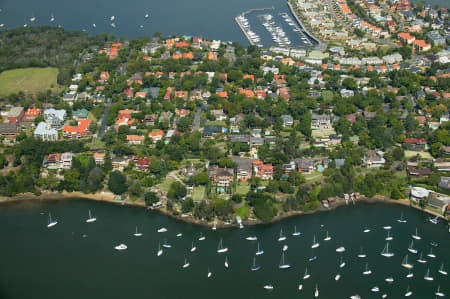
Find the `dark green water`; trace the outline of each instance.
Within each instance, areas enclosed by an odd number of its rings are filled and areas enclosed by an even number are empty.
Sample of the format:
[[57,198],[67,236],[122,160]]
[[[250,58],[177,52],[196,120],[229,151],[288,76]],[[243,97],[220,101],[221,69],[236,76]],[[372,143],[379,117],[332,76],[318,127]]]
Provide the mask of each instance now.
[[[446,271],[450,270],[450,235],[444,224],[434,225],[428,222],[428,216],[406,207],[376,204],[364,204],[354,207],[343,207],[331,212],[292,218],[276,224],[240,229],[214,231],[172,220],[165,216],[136,207],[130,207],[80,200],[72,201],[26,202],[0,205],[0,298],[242,298],[313,298],[314,288],[318,283],[321,298],[346,298],[357,293],[363,298],[381,298],[381,294],[387,293],[389,298],[402,298],[409,284],[413,293],[412,298],[433,298],[439,284],[443,293],[450,293],[450,279],[436,272],[443,261]],[[417,256],[409,253],[409,261],[414,264],[414,278],[406,279],[407,270],[400,266],[416,227],[423,239],[415,242],[415,247],[424,254],[427,264],[416,263]],[[278,270],[282,244],[276,241],[281,228],[288,234],[286,259],[293,267],[288,270]],[[260,271],[250,272],[252,258],[256,250],[256,242],[244,240],[248,235],[257,235],[265,252],[256,262],[262,267]],[[390,248],[396,255],[389,259],[379,255],[385,244],[386,231],[381,227],[392,225]],[[224,267],[225,255],[216,252],[220,237],[228,248],[229,270]],[[156,256],[158,245],[165,237],[172,246],[161,257]],[[320,247],[315,250],[318,261],[308,262],[312,254],[311,246],[314,233],[320,241]],[[46,228],[48,211],[60,222],[54,228]],[[438,241],[439,247],[433,249],[437,259],[426,258],[430,248],[429,241]],[[307,265],[312,277],[304,281],[301,293],[297,289],[305,270]],[[90,208],[98,221],[90,224],[85,223]],[[128,250],[119,252],[112,248],[120,243],[128,244]],[[367,276],[362,275],[366,261],[374,274]],[[435,280],[430,282],[423,280],[428,267]],[[361,246],[368,255],[366,259],[356,258]],[[396,221],[402,212],[409,223],[401,224]],[[144,235],[139,238],[133,236],[136,224]],[[271,282],[275,288],[270,294],[262,287]],[[292,237],[294,225],[303,233],[300,237]],[[348,265],[340,270],[338,266],[340,255]],[[333,239],[327,243],[323,241],[327,229]],[[389,286],[384,280],[388,276],[394,277],[395,282]],[[339,254],[334,249],[343,245],[347,252]],[[182,270],[185,256],[192,265]],[[157,233],[157,229],[164,226],[168,229],[168,233]],[[379,294],[369,291],[375,285],[381,288]],[[197,251],[190,253],[191,241],[195,242]],[[197,241],[201,231],[206,237],[206,241]],[[365,226],[372,228],[371,233],[362,233]],[[338,272],[343,277],[337,282],[333,279]],[[180,239],[174,236],[179,232],[184,234]],[[213,277],[207,278],[208,267]]]

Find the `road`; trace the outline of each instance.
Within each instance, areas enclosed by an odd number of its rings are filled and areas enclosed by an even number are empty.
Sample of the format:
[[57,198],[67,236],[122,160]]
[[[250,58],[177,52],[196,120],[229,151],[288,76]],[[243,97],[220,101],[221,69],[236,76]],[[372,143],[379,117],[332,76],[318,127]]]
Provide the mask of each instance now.
[[105,106],[105,110],[101,123],[98,134],[98,138],[102,138],[106,131],[107,127],[107,122],[109,114],[109,109],[111,105],[111,99],[108,99],[108,101]]

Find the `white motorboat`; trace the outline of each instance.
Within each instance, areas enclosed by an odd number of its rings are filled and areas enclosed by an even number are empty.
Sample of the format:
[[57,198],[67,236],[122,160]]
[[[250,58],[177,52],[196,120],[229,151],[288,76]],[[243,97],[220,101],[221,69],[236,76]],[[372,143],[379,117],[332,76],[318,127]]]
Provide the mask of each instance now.
[[282,249],[283,253],[284,252],[288,250],[288,245],[285,244]]
[[166,239],[165,238],[163,245],[161,245],[165,248],[171,248],[172,246],[171,245],[167,243]]
[[251,241],[256,241],[257,239],[257,237],[255,236],[250,236],[246,237],[246,240]]
[[368,275],[372,274],[372,272],[368,267],[368,263],[366,263],[365,268],[364,272],[363,270],[363,275]]
[[23,26],[25,29],[28,25],[29,24],[24,24]]
[[371,291],[374,292],[379,292],[379,290],[380,290],[378,286],[375,286],[371,288]]
[[411,296],[413,294],[411,290],[410,292],[410,288],[408,285],[407,291],[406,291],[404,296],[407,297]]
[[303,280],[309,279],[311,276],[308,272],[307,266],[305,269],[305,273],[303,277]]
[[2,23],[1,25],[0,23],[0,28],[2,28],[6,25]]
[[261,255],[265,253],[264,252],[260,247],[260,245],[258,241],[257,250],[255,254],[257,255]]
[[392,228],[392,226],[384,226],[383,229],[387,230],[391,230]]
[[184,269],[189,267],[190,265],[190,264],[185,257],[184,263],[182,267],[183,269],[184,267]]
[[219,253],[224,253],[228,251],[228,248],[224,247],[223,248],[222,240],[223,242],[222,237],[219,242],[218,248],[217,251]]
[[328,241],[332,239],[329,235],[327,230],[326,234],[326,238],[325,236],[324,241]]
[[96,28],[96,24],[94,22],[92,25],[93,28]]
[[294,236],[300,236],[301,234],[301,232],[297,232],[296,227],[295,225],[294,227],[294,233],[291,234]]
[[193,243],[192,241],[190,252],[194,252],[196,249],[196,248]]
[[384,280],[389,283],[393,283],[394,282],[394,278],[392,277],[388,277]]
[[345,267],[346,264],[343,260],[341,256],[340,261],[339,268],[341,268]]
[[265,284],[264,289],[269,290],[273,290],[274,289],[273,285],[269,284],[267,285],[266,286]]
[[440,291],[440,286],[438,286],[438,288],[436,292],[435,293],[436,296],[440,297],[444,297],[446,295],[444,293]]
[[182,233],[179,233],[175,236],[178,237],[182,237]]
[[368,228],[367,228],[362,231],[365,233],[369,233],[371,230]]
[[337,274],[335,277],[335,281],[336,281],[340,280],[340,276],[341,278],[340,274]]
[[436,218],[431,218],[430,217],[429,222],[433,224],[438,224],[438,222],[439,216],[434,217]]
[[434,279],[431,275],[430,277],[430,272],[429,268],[428,268],[426,273],[424,277],[425,280],[429,281],[433,281]]
[[54,22],[55,20],[53,13],[52,13],[50,18],[50,22]]
[[114,21],[115,20],[115,16],[114,15],[110,17],[110,21]]
[[406,276],[408,278],[413,278],[414,276],[413,271],[412,273],[410,269],[408,273]]
[[408,269],[412,269],[413,267],[413,265],[409,263],[408,262],[408,255],[406,255],[403,260],[401,265],[406,268]]
[[438,271],[439,273],[443,275],[447,275],[448,274],[447,271],[444,270],[444,264],[441,264],[441,266]]
[[136,229],[134,235],[134,236],[139,237],[143,235],[142,233],[138,232],[138,228],[136,225]]
[[91,210],[89,210],[89,216],[87,220],[86,221],[87,223],[91,223],[96,221],[97,219],[94,217],[92,217],[91,212]]
[[34,22],[36,19],[33,14],[32,16],[29,20],[31,21],[29,22]]
[[418,234],[418,230],[416,227],[416,231],[414,235],[412,235],[412,239],[413,238],[417,240],[421,240],[421,238]]
[[124,244],[120,244],[116,246],[115,245],[114,249],[120,251],[126,250],[127,248],[128,247]]
[[299,284],[298,289],[300,292],[302,290],[303,286],[303,284]]
[[159,233],[162,233],[167,232],[167,229],[164,227],[160,228],[156,231]]
[[163,253],[163,249],[162,251],[161,246],[159,242],[158,247],[157,256],[161,256]]
[[310,247],[314,249],[315,248],[319,247],[321,245],[316,241],[316,237],[314,234],[313,242],[312,246]]
[[54,226],[58,224],[59,223],[55,220],[52,220],[51,213],[49,213],[48,223],[47,227],[49,228]]
[[341,246],[342,247],[338,247],[336,250],[336,252],[340,253],[345,252],[346,248],[345,250],[345,247]]
[[389,251],[389,242],[387,242],[383,250],[380,254],[385,257],[389,258],[394,256],[394,253],[390,252]]
[[201,234],[203,233],[200,233],[200,236],[198,240],[201,241],[203,241],[207,238]]
[[279,269],[288,269],[292,266],[289,264],[285,263],[285,255],[283,251],[281,259],[279,266]]
[[212,276],[212,272],[208,269],[207,278],[210,278]]
[[280,242],[285,241],[286,240],[286,236],[283,235],[283,232],[281,228],[280,230],[280,234],[278,240]]

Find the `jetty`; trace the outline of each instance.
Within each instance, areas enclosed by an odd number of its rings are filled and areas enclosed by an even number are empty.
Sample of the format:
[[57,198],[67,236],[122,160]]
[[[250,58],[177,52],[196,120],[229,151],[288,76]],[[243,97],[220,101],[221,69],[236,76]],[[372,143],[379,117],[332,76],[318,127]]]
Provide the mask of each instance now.
[[313,41],[317,44],[317,48],[321,50],[324,49],[326,49],[327,45],[314,36],[313,34],[309,32],[300,19],[297,15],[292,5],[288,0],[287,3],[287,4],[291,13],[294,17],[300,27],[304,33],[306,35]]

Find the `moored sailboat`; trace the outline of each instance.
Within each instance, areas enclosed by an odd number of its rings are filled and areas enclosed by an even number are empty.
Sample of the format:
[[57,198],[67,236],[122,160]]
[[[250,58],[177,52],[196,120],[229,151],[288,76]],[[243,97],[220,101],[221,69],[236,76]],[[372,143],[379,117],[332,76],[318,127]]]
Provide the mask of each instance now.
[[444,270],[444,264],[441,264],[441,266],[438,271],[439,273],[443,275],[447,275],[448,274],[447,271]]
[[281,259],[279,266],[279,269],[288,269],[292,266],[289,264],[285,263],[285,254],[283,251]]
[[260,247],[260,243],[258,242],[257,246],[257,250],[255,254],[257,255],[261,255],[265,253],[264,252]]
[[258,265],[256,265],[256,257],[253,257],[253,264],[251,268],[251,271],[256,271],[260,270],[261,267]]
[[411,243],[409,247],[408,246],[408,251],[412,253],[417,254],[418,252],[418,250],[413,247],[414,245],[414,240],[411,240]]
[[382,252],[381,253],[382,256],[389,258],[394,256],[394,253],[390,252],[389,251],[389,242],[387,242]]
[[413,267],[413,265],[409,263],[408,262],[408,255],[406,255],[403,260],[401,264],[404,267],[408,269],[412,269]]
[[428,268],[426,273],[424,277],[424,280],[431,281],[435,280],[434,279],[431,275],[430,277],[430,272],[429,268]]
[[368,264],[368,263],[366,263],[365,268],[364,272],[363,270],[363,275],[368,275],[372,274],[372,271],[369,269]]
[[138,228],[137,225],[135,231],[134,236],[139,237],[143,235],[143,234],[138,232]]
[[48,222],[48,223],[47,227],[49,228],[54,226],[58,224],[59,223],[55,220],[52,220],[51,213],[49,213]]
[[91,212],[91,210],[88,211],[89,215],[88,219],[86,219],[86,223],[91,223],[96,221],[96,218],[94,217],[92,217]]
[[222,237],[219,242],[218,248],[217,251],[219,253],[224,253],[228,251],[228,248],[224,247],[223,248],[222,240],[223,242]]
[[316,284],[314,295],[316,298],[320,296],[319,295],[318,285]]
[[278,241],[281,242],[286,240],[286,236],[283,235],[283,233],[282,229],[280,229],[280,233],[279,236]]
[[316,236],[314,235],[313,239],[313,243],[311,247],[312,248],[316,248],[320,246],[319,242],[316,241]]
[[421,240],[421,238],[418,234],[418,229],[417,227],[414,235],[412,235],[412,239],[413,238],[417,240]]
[[295,225],[294,227],[294,233],[291,234],[294,236],[300,236],[301,234],[301,232],[297,232],[296,227]]
[[326,238],[325,236],[324,241],[328,241],[332,239],[329,235],[327,230],[326,234]]

